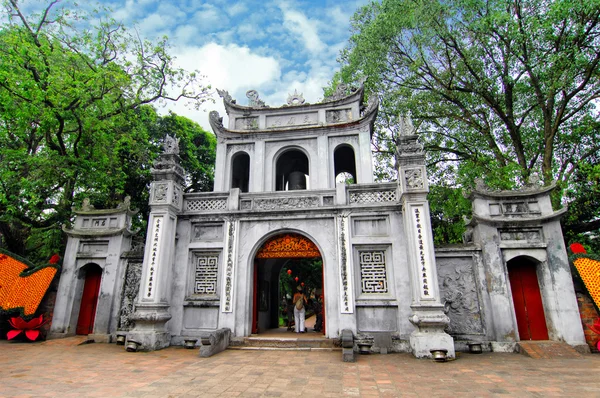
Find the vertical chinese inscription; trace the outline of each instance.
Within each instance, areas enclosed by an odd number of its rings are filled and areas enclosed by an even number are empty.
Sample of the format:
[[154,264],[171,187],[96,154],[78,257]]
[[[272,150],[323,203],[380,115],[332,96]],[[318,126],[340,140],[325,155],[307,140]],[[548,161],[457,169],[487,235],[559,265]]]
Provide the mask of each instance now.
[[417,254],[419,265],[421,280],[421,293],[422,297],[426,298],[430,297],[429,270],[429,265],[427,260],[425,236],[425,231],[423,227],[423,220],[422,222],[423,212],[420,206],[418,207],[414,207],[414,216],[417,238],[416,242],[417,244]]
[[227,247],[227,258],[225,274],[225,281],[224,294],[225,298],[223,306],[223,312],[232,312],[232,287],[233,283],[234,263],[234,248],[235,226],[235,222],[228,222]]
[[145,298],[150,299],[154,297],[155,286],[155,282],[159,259],[161,243],[160,243],[162,234],[163,222],[163,216],[155,216],[152,231],[152,236],[150,256],[148,271],[146,281]]
[[368,251],[359,251],[359,261],[361,276],[361,290],[363,294],[375,294],[388,293],[388,288],[386,268],[386,264],[385,251],[381,250],[370,250]]
[[216,295],[217,288],[218,268],[218,254],[214,253],[208,253],[204,254],[198,254],[196,258],[195,271],[195,275],[194,294],[205,295]]
[[352,313],[351,298],[351,293],[349,283],[350,279],[348,271],[348,255],[347,242],[348,238],[347,225],[347,216],[340,216],[339,233],[339,239],[340,269],[341,287],[340,291],[341,295],[341,313]]

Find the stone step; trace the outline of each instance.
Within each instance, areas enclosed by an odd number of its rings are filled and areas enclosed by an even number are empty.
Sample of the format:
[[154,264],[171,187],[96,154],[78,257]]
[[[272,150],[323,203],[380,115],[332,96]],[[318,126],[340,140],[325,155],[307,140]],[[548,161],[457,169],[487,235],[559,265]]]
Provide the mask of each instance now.
[[289,337],[259,337],[249,336],[251,337],[233,338],[230,343],[229,349],[267,350],[341,350],[338,343],[339,339],[334,339],[303,337],[293,338]]
[[94,339],[90,338],[85,335],[78,335],[76,336],[71,336],[64,338],[59,338],[55,339],[47,340],[41,343],[42,345],[53,346],[75,346],[87,344],[94,343]]
[[520,353],[535,359],[570,358],[580,358],[582,355],[571,346],[564,342],[552,341],[522,341],[518,343],[518,349]]

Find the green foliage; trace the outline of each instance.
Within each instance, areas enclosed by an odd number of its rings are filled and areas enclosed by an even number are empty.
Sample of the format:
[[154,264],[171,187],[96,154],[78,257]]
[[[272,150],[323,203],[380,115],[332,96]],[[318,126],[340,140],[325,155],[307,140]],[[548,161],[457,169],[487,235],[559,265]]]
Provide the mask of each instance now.
[[447,187],[442,185],[432,185],[429,194],[430,206],[430,212],[435,244],[452,243],[458,243],[462,242],[462,238],[465,227],[463,216],[469,215],[471,210],[471,202],[463,196],[463,191],[459,189]]
[[[353,34],[346,49],[341,54],[342,68],[331,84],[355,82],[366,77],[366,95],[378,95],[381,104],[374,141],[378,178],[394,179],[393,157],[399,115],[411,113],[428,153],[428,171],[436,183],[460,189],[474,186],[474,178],[483,178],[491,188],[510,189],[524,185],[531,174],[539,173],[546,185],[556,181],[560,189],[554,199],[557,206],[564,202],[564,190],[571,187],[573,173],[600,153],[599,117],[596,105],[600,90],[600,0],[582,0],[518,1],[514,0],[381,0],[359,9],[352,21]],[[593,208],[596,218],[600,215],[600,207]]]
[[[160,119],[149,103],[187,98],[199,105],[207,99],[208,88],[200,84],[196,73],[188,73],[173,66],[166,40],[153,43],[142,40],[113,21],[104,21],[102,14],[82,15],[66,8],[57,8],[57,2],[51,2],[41,14],[26,15],[15,0],[3,2],[7,17],[0,29],[0,228],[1,244],[13,252],[40,260],[60,250],[64,243],[60,225],[69,222],[72,205],[88,195],[97,207],[112,207],[128,194],[144,204],[148,201],[143,195],[148,181],[150,164],[157,152],[157,134],[164,132],[153,125],[178,120],[174,127],[186,126],[184,142],[190,157],[194,151],[191,140],[205,139],[189,121],[179,120],[174,114]],[[197,176],[190,179],[200,188],[210,184]],[[203,143],[200,152],[210,152],[210,143]],[[190,166],[196,166],[194,159],[189,161]]]
[[[311,292],[322,287],[322,280],[323,276],[322,261],[321,259],[293,259],[295,260],[290,260],[282,270],[280,276],[280,287],[282,290],[282,295],[285,297],[288,293],[291,297],[296,292],[296,288],[302,283],[304,283],[304,292]],[[288,269],[293,271],[291,275],[286,274]],[[298,278],[298,282],[294,281],[297,276]]]
[[213,187],[214,171],[214,165],[216,158],[216,137],[211,133],[204,131],[201,126],[187,118],[170,113],[167,116],[161,117],[154,126],[153,136],[162,140],[167,134],[173,135],[181,140],[179,145],[183,168],[189,172],[188,178],[186,182],[186,191],[211,191]]
[[574,175],[572,187],[567,192],[569,211],[566,217],[562,220],[565,232],[565,238],[568,244],[577,242],[583,244],[589,253],[600,253],[600,236],[597,231],[600,229],[600,221],[597,210],[600,206],[600,163],[596,158],[593,164],[585,164],[581,165]]

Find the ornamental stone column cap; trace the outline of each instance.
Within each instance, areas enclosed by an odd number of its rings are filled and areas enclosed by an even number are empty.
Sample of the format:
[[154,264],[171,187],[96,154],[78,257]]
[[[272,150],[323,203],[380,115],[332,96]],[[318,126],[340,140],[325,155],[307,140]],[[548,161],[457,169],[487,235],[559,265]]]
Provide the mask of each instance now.
[[162,145],[163,151],[155,161],[151,170],[154,181],[171,180],[183,185],[185,178],[185,171],[180,164],[181,159],[179,155],[180,151],[179,146],[179,139],[173,137],[167,134]]
[[424,148],[418,137],[416,129],[413,124],[410,112],[405,116],[399,115],[399,130],[396,139],[396,151],[395,155],[396,159],[396,168],[399,169],[403,166],[424,165],[425,163],[425,157]]

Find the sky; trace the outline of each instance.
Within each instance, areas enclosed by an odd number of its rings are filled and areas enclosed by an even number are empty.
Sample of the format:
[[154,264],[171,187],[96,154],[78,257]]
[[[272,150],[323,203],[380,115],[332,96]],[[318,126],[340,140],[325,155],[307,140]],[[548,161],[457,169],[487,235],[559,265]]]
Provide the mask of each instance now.
[[215,109],[226,118],[222,101],[216,93],[216,88],[227,90],[240,105],[247,105],[246,92],[251,89],[257,90],[261,99],[268,105],[276,107],[286,103],[288,95],[297,90],[310,103],[319,102],[323,97],[323,88],[332,78],[339,66],[336,60],[350,35],[350,19],[358,7],[367,4],[369,0],[307,0],[303,1],[265,0],[243,0],[239,1],[217,0],[175,0],[169,1],[147,0],[133,0],[117,1],[103,0],[102,4],[110,6],[114,18],[129,27],[135,27],[144,38],[153,39],[167,35],[178,66],[190,71],[198,69],[205,78],[205,83],[211,85],[215,103],[205,103],[199,112],[181,101],[158,110],[163,114],[169,110],[198,122],[209,131],[208,112]]

